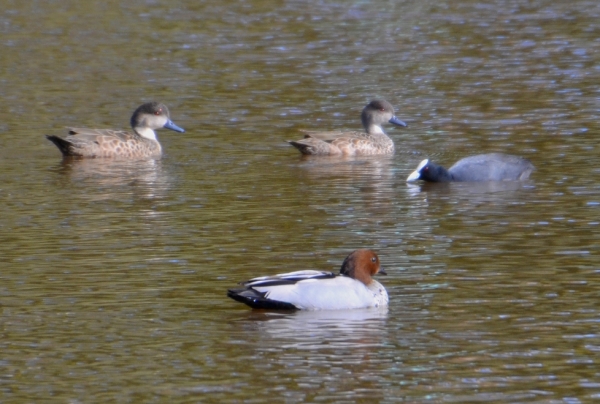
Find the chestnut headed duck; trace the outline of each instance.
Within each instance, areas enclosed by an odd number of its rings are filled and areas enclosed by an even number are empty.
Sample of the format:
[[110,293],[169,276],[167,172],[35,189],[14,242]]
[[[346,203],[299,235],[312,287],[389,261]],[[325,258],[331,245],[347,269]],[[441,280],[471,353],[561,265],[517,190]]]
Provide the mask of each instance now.
[[366,249],[358,249],[347,256],[343,263],[339,274],[325,271],[310,270],[298,271],[270,276],[258,277],[242,283],[243,288],[228,290],[228,296],[253,308],[258,309],[308,310],[330,310],[355,309],[387,306],[389,298],[387,292],[383,286],[371,277],[377,274],[387,274],[380,265],[379,258],[374,251]]

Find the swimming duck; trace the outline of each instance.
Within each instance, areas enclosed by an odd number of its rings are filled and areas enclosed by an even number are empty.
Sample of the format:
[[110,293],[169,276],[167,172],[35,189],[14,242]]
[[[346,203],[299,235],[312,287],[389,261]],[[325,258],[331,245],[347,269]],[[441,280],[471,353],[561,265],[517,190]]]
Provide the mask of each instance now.
[[408,176],[407,182],[422,180],[430,182],[439,182],[470,181],[478,182],[487,181],[511,181],[526,180],[535,169],[532,163],[527,159],[517,156],[499,153],[489,153],[468,157],[460,160],[447,170],[443,167],[432,162],[427,159],[421,161],[416,170]]
[[384,100],[372,100],[363,110],[361,116],[362,123],[366,133],[360,132],[306,132],[305,138],[297,141],[288,141],[302,153],[306,155],[344,155],[348,156],[361,155],[389,155],[394,153],[394,142],[384,132],[381,125],[387,122],[400,126],[407,127],[404,122],[395,117],[392,105]]
[[83,157],[87,158],[106,157],[141,158],[160,157],[162,153],[162,148],[156,137],[154,129],[165,128],[181,133],[186,132],[171,121],[169,111],[166,105],[156,102],[150,102],[142,105],[135,110],[130,121],[133,132],[103,129],[69,128],[68,135],[65,139],[51,134],[45,136],[56,145],[64,156]]
[[366,249],[358,249],[347,256],[343,263],[339,274],[325,271],[309,270],[299,271],[269,276],[258,277],[242,283],[243,288],[228,290],[228,296],[253,308],[260,309],[308,310],[330,310],[384,307],[388,305],[388,294],[384,287],[371,277],[377,274],[387,274],[380,265],[379,258],[374,251]]

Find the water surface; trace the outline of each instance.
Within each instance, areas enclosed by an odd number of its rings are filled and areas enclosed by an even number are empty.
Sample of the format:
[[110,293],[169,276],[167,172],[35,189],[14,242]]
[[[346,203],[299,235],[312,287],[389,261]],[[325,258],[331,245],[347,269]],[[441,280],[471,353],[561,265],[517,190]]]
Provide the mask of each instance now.
[[[600,397],[598,362],[600,191],[597,137],[600,87],[600,5],[592,0],[550,1],[359,2],[250,1],[242,2],[67,1],[9,2],[0,14],[2,52],[0,89],[5,104],[0,115],[0,253],[3,263],[0,273],[0,387],[4,402],[168,402],[512,402],[567,403],[590,402]],[[226,289],[252,276],[304,269],[337,270],[346,254],[358,247],[376,248],[389,275],[380,279],[390,294],[390,309],[327,313],[273,313],[252,311],[226,297]],[[158,132],[166,154],[160,161],[129,162],[65,161],[44,135],[65,133],[65,125],[125,128],[135,107],[151,99],[168,104],[174,121],[187,133]],[[300,129],[359,129],[361,108],[375,96],[388,99],[409,128],[386,128],[398,147],[394,157],[348,159],[304,158],[284,141],[300,137]],[[516,184],[405,184],[405,178],[426,156],[448,166],[468,154],[506,152],[530,158],[537,168],[530,181]]]

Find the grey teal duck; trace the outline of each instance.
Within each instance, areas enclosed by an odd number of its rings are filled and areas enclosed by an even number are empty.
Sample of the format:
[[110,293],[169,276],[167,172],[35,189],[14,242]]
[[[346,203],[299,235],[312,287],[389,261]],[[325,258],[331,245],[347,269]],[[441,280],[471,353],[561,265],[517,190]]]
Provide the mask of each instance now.
[[162,148],[156,137],[154,130],[161,128],[166,128],[181,133],[186,132],[171,121],[169,111],[165,104],[151,101],[140,106],[134,111],[130,123],[134,132],[106,129],[68,128],[68,136],[63,138],[53,135],[46,135],[47,139],[53,142],[65,157],[97,158],[101,157],[116,158],[156,158],[161,156]]
[[367,155],[389,155],[394,153],[394,141],[384,133],[381,125],[387,122],[400,126],[406,127],[407,125],[396,117],[392,105],[384,100],[373,100],[362,110],[361,119],[366,132],[343,132],[339,131],[329,132],[316,132],[306,131],[305,138],[297,141],[288,141],[302,153],[306,155],[338,155],[342,156]]

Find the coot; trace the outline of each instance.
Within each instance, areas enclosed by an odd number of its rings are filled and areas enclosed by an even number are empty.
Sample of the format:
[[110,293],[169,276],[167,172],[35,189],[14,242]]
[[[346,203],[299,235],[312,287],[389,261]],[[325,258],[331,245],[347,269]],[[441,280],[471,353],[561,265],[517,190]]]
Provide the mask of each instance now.
[[472,181],[476,182],[489,181],[513,181],[526,180],[535,169],[531,162],[527,159],[516,156],[499,153],[489,153],[468,157],[460,160],[449,169],[443,167],[426,159],[421,162],[415,171],[408,176],[407,182],[411,182],[421,180],[433,182]]

